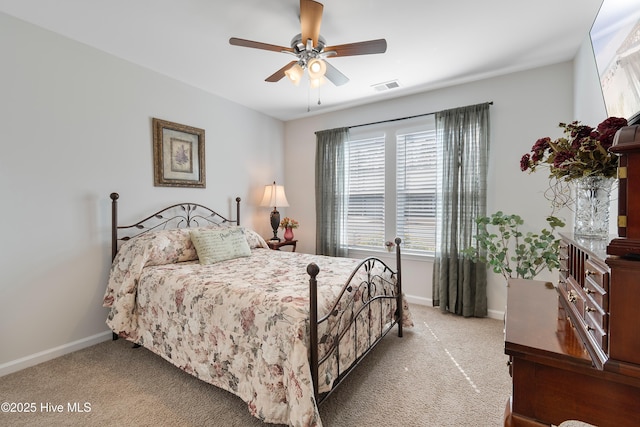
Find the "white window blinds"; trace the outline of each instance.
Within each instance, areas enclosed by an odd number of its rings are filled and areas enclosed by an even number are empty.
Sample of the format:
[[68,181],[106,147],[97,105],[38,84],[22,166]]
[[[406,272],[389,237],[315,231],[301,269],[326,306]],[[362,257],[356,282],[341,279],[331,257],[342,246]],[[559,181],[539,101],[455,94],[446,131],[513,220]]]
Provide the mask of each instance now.
[[373,248],[378,250],[383,247],[385,238],[385,211],[385,140],[384,136],[349,141],[347,145],[347,163],[348,201],[346,230],[348,246],[352,248]]
[[437,154],[436,145],[435,130],[396,135],[396,203],[397,235],[403,239],[403,247],[410,250],[433,253],[435,249],[436,174]]
[[435,123],[432,117],[421,118],[419,123],[383,124],[380,128],[362,132],[360,135],[351,133],[352,140],[348,141],[346,169],[348,200],[345,229],[345,242],[349,249],[384,251],[384,242],[397,236],[401,238],[404,251],[418,255],[434,255],[435,249],[436,220],[435,222],[437,158]]

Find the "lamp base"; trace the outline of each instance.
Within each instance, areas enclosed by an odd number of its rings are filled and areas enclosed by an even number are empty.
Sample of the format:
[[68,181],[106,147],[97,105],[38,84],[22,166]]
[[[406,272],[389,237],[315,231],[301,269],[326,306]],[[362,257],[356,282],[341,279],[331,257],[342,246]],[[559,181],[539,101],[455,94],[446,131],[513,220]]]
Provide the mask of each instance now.
[[280,222],[280,214],[274,206],[274,210],[271,212],[270,216],[270,220],[273,232],[273,237],[269,240],[276,241],[280,242],[280,238],[277,235]]

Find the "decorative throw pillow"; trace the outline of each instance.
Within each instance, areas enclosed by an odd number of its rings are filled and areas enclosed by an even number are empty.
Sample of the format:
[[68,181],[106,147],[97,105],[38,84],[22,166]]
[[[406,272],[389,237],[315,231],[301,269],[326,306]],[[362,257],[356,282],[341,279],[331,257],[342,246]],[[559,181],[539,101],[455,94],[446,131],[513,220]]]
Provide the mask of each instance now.
[[260,235],[254,231],[250,229],[243,227],[248,244],[251,249],[258,248],[268,248],[268,246],[264,239]]
[[192,230],[190,234],[198,256],[200,264],[213,264],[222,261],[251,255],[251,251],[243,230],[241,227],[230,227],[218,229],[208,229]]
[[189,230],[182,228],[180,229],[171,229],[155,231],[149,233],[143,236],[138,237],[132,240],[140,239],[140,243],[146,240],[148,247],[147,253],[148,257],[145,266],[161,265],[187,261],[196,260],[197,256],[196,251],[190,238]]

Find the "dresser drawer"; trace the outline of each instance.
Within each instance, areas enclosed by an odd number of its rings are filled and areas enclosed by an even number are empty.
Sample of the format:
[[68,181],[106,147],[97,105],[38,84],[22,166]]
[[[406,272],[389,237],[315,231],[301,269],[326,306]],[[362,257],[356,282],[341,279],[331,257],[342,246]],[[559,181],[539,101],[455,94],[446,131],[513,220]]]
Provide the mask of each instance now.
[[608,352],[608,337],[606,333],[603,329],[600,324],[601,320],[597,319],[598,315],[593,312],[585,313],[585,319],[586,327],[588,332],[594,339],[597,344],[604,352]]
[[584,309],[585,317],[590,316],[595,324],[599,326],[603,331],[608,331],[608,313],[605,312],[600,304],[599,304],[589,295],[585,295],[585,300]]
[[567,275],[562,273],[559,274],[558,285],[558,289],[562,291],[565,296],[568,289],[568,284],[567,286],[568,277]]
[[560,265],[560,272],[569,272],[569,244],[563,240],[559,243],[559,252],[558,257]]
[[580,317],[584,317],[585,297],[582,289],[573,277],[568,277],[566,281],[567,289],[564,293],[564,297],[569,303],[569,305],[573,306]]
[[559,274],[557,290],[561,296],[560,300],[564,307],[576,333],[579,337],[597,369],[602,370],[609,357],[609,351],[612,347],[614,334],[611,329],[615,319],[611,314],[610,304],[613,304],[611,296],[610,285],[612,274],[606,251],[609,239],[597,239],[568,236],[562,236],[558,251],[559,261]]
[[609,289],[609,270],[607,267],[595,262],[591,259],[587,259],[585,262],[584,267],[585,282],[590,282],[600,287],[607,293]]
[[586,276],[584,284],[583,291],[593,302],[593,304],[598,306],[603,313],[608,313],[609,301],[608,292],[594,280],[591,279],[595,276]]
[[559,278],[558,285],[559,289],[565,292],[567,291],[567,279],[570,274],[569,265],[569,258],[568,245],[565,241],[561,241],[559,247]]

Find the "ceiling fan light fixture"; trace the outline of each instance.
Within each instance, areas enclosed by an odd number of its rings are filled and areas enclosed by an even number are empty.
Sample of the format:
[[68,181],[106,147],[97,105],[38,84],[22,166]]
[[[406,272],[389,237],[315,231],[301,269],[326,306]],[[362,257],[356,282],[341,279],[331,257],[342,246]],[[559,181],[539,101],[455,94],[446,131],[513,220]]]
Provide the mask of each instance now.
[[307,66],[310,78],[313,80],[316,79],[321,79],[325,75],[326,71],[326,66],[325,62],[317,58],[313,58],[308,62]]
[[310,87],[313,88],[317,88],[322,85],[326,82],[326,79],[322,76],[321,76],[317,78],[310,77]]
[[291,61],[266,78],[266,82],[276,83],[287,76],[294,85],[298,85],[303,78],[305,69],[308,69],[311,87],[318,87],[328,80],[336,86],[341,86],[349,82],[348,78],[334,67],[323,60],[328,57],[338,56],[342,57],[349,56],[377,54],[386,52],[387,44],[385,39],[378,39],[338,45],[328,45],[320,33],[324,5],[316,0],[300,0],[299,16],[301,32],[291,39],[290,47],[286,47],[233,37],[228,40],[231,45],[271,51],[293,55],[296,59]]
[[285,71],[285,73],[290,80],[294,85],[298,86],[303,75],[304,71],[304,69],[297,63],[292,66],[292,67]]

